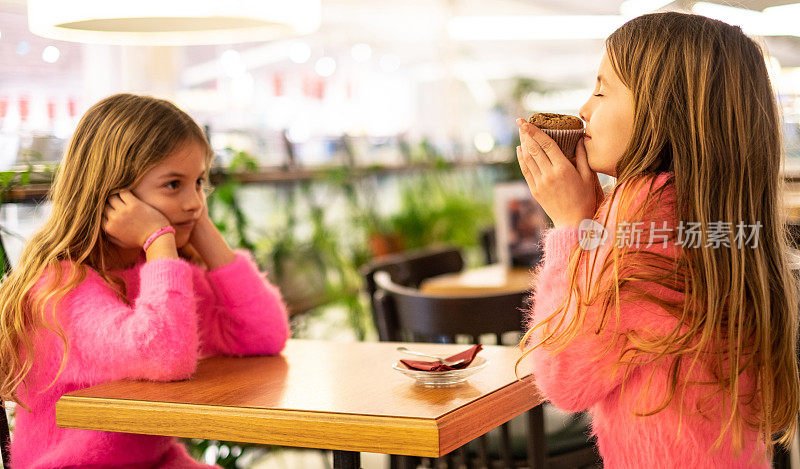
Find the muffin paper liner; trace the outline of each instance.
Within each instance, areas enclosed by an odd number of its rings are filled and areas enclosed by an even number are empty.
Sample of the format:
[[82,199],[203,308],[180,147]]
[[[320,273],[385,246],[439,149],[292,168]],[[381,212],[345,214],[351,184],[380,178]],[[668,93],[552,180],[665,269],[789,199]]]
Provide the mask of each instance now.
[[571,129],[567,130],[561,129],[540,129],[546,134],[552,138],[557,144],[567,158],[575,158],[575,150],[579,140],[584,136],[584,129]]

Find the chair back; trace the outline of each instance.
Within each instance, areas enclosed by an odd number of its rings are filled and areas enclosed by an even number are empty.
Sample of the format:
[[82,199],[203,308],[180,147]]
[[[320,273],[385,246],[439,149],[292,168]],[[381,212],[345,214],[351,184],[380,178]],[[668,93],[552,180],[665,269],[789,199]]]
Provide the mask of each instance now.
[[381,316],[391,318],[400,333],[400,337],[413,342],[427,341],[432,342],[444,336],[454,343],[456,335],[469,335],[474,343],[480,342],[480,335],[493,334],[498,344],[502,343],[502,334],[509,332],[522,331],[524,315],[523,310],[528,292],[494,293],[482,295],[456,296],[447,296],[423,294],[419,290],[397,284],[387,272],[381,271],[375,273],[374,277],[377,287],[374,297],[374,303]]
[[460,249],[447,246],[389,255],[374,260],[362,269],[366,291],[372,305],[373,317],[380,341],[401,341],[396,316],[385,316],[378,309],[374,300],[377,288],[374,277],[376,272],[384,271],[389,274],[394,283],[408,287],[418,287],[422,281],[428,278],[443,274],[457,272],[463,269],[464,262]]

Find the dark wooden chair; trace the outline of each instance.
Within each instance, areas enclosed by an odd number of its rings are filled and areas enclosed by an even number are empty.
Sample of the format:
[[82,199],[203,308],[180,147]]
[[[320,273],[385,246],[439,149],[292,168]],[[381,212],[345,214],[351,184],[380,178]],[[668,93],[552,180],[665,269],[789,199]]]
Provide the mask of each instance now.
[[[400,285],[388,271],[378,271],[373,273],[375,288],[373,299],[376,315],[394,329],[381,340],[398,340],[418,342],[446,341],[455,343],[458,337],[467,336],[471,343],[485,342],[486,335],[491,335],[493,343],[502,344],[504,334],[515,333],[515,340],[522,329],[523,309],[527,295],[526,291],[476,296],[452,296],[426,295],[411,286]],[[545,434],[543,404],[518,417],[527,421],[527,431],[521,432],[525,436],[521,451],[513,451],[509,422],[499,428],[499,441],[491,440],[485,435],[457,450],[459,459],[470,468],[475,461],[480,467],[493,467],[489,464],[494,461],[506,467],[525,466],[531,468],[575,468],[598,465],[600,461],[593,441],[588,437],[586,423],[577,418],[569,428],[573,429],[572,435],[562,434],[558,446],[548,443]],[[453,467],[453,453],[448,456],[448,467]]]
[[496,231],[494,227],[488,227],[480,230],[480,243],[484,257],[485,264],[493,264],[499,261],[498,260],[496,249]]
[[464,268],[464,262],[461,251],[457,248],[449,246],[443,246],[384,256],[374,260],[362,268],[362,275],[365,281],[365,288],[372,306],[373,317],[380,341],[403,341],[400,330],[397,326],[395,316],[384,316],[375,306],[374,297],[377,287],[374,278],[375,273],[379,271],[387,271],[395,283],[406,286],[416,288],[426,279],[443,274],[458,272]]
[[[493,264],[499,262],[496,241],[496,229],[493,227],[487,227],[480,231],[479,239],[484,259],[486,264]],[[512,266],[517,267],[535,267],[543,258],[543,250],[537,250],[531,252],[512,254],[510,260]]]

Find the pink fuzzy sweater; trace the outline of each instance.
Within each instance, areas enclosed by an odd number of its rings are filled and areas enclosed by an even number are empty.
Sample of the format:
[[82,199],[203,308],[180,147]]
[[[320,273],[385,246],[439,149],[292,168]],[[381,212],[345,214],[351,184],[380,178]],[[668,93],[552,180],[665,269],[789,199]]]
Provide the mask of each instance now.
[[[236,251],[236,259],[228,265],[209,271],[183,260],[164,259],[146,262],[143,255],[134,267],[117,273],[125,280],[130,307],[120,300],[94,270],[88,269],[86,279],[66,295],[58,305],[57,316],[71,343],[66,366],[53,387],[45,389],[56,375],[63,351],[62,341],[50,331],[37,334],[35,364],[20,390],[20,397],[31,407],[32,413],[17,406],[16,427],[11,445],[13,467],[23,469],[64,468],[209,468],[192,459],[181,444],[171,437],[154,436],[58,428],[55,422],[55,402],[65,393],[106,382],[125,378],[162,381],[183,380],[192,376],[200,357],[217,354],[242,355],[276,354],[282,350],[289,335],[287,313],[279,292],[259,271],[247,251]],[[41,287],[49,274],[45,274],[36,286]]]
[[[638,417],[633,414],[637,409],[648,410],[662,398],[668,381],[668,364],[637,364],[625,383],[624,394],[621,394],[622,372],[614,374],[611,369],[627,343],[622,331],[634,331],[646,337],[665,333],[677,325],[677,319],[658,306],[632,297],[630,283],[620,286],[620,325],[616,328],[613,310],[606,328],[598,334],[591,326],[601,313],[601,304],[592,305],[587,310],[584,331],[559,352],[540,348],[531,353],[530,361],[538,388],[553,405],[572,412],[588,409],[592,417],[592,431],[596,436],[600,454],[607,469],[634,468],[765,468],[770,466],[755,432],[746,427],[744,450],[736,458],[728,437],[719,450],[711,452],[710,448],[718,435],[730,405],[701,415],[692,411],[704,405],[700,399],[708,390],[688,387],[683,405],[684,413],[679,434],[679,401],[675,398],[667,408],[652,416]],[[529,326],[541,322],[555,312],[568,293],[569,283],[567,272],[569,252],[579,243],[579,228],[550,229],[544,237],[544,260],[537,270],[532,307],[528,317]],[[646,228],[654,220],[657,228],[677,229],[674,186],[668,183],[664,196],[654,209],[645,213]],[[599,248],[597,264],[591,282],[597,281],[599,265],[617,239],[616,222],[619,200],[619,196],[612,202],[601,206],[601,215],[610,210],[608,241]],[[647,246],[650,241],[648,227],[641,238],[640,248],[674,257],[680,255],[680,247],[673,243],[665,245],[661,241]],[[665,299],[685,301],[684,293],[649,283],[641,286],[647,291]],[[633,207],[641,206],[650,185],[636,187]],[[691,375],[696,378],[710,379],[709,368],[700,364]],[[655,187],[660,187],[669,182],[670,173],[661,173],[655,179]],[[742,379],[744,389],[752,389],[753,379]],[[532,336],[529,345],[541,338],[541,327]],[[593,361],[610,343],[613,347],[597,361]],[[578,282],[585,292],[585,272]],[[636,401],[641,392],[644,398],[639,408]],[[575,314],[574,301],[566,315]],[[656,371],[652,382],[648,382],[651,371]],[[626,238],[620,230],[620,239]]]

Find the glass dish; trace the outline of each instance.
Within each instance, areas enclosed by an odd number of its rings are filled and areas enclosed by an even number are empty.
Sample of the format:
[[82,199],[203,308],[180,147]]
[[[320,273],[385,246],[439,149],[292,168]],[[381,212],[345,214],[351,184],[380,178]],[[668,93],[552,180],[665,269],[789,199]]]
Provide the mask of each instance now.
[[394,369],[415,380],[419,384],[424,386],[439,387],[451,386],[466,381],[468,377],[476,373],[486,367],[489,361],[482,357],[476,357],[467,368],[447,371],[426,371],[412,370],[407,368],[399,361],[395,362],[393,366]]

